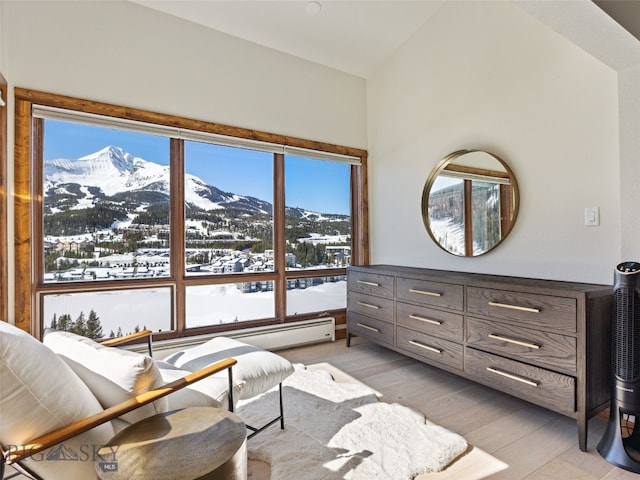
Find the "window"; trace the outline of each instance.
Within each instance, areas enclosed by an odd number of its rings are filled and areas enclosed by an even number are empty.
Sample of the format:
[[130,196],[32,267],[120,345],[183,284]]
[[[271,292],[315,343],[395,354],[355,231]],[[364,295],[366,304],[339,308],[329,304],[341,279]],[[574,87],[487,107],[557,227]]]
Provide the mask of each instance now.
[[169,276],[171,251],[169,139],[165,137],[72,122],[44,119],[42,179],[43,260],[44,282],[58,282],[104,280],[118,280]]
[[350,180],[350,165],[343,162],[333,162],[307,156],[286,155],[285,160],[285,237],[286,267],[287,271],[286,292],[287,315],[302,315],[318,311],[327,311],[346,308],[346,275],[300,276],[300,273],[325,269],[343,269],[351,263],[351,242],[352,236]]
[[43,327],[69,331],[95,339],[116,337],[136,332],[145,329],[150,329],[156,332],[169,331],[173,329],[173,307],[172,303],[173,291],[170,287],[153,288],[48,294],[43,295]]
[[320,311],[329,311],[337,309],[345,308],[346,302],[346,290],[347,278],[343,275],[338,275],[334,276],[329,276],[307,277],[291,279],[287,279],[287,315],[298,315]]
[[285,156],[285,199],[286,209],[285,220],[287,261],[286,265],[288,270],[323,268],[337,268],[349,265],[351,244],[350,188],[350,164],[319,160],[295,156]]
[[214,274],[273,271],[273,153],[200,142],[186,141],[185,146],[185,263],[187,276]]
[[343,323],[346,303],[346,266],[366,261],[366,213],[360,200],[366,191],[365,151],[311,142],[158,114],[16,89],[16,165],[16,238],[27,238],[16,247],[16,323],[29,331],[32,318],[36,336],[50,325],[92,336],[116,336],[149,327],[165,338],[310,318],[329,313]]
[[275,316],[274,305],[274,285],[272,281],[255,281],[253,282],[227,283],[217,283],[204,286],[195,286],[187,287],[186,294],[186,328],[192,328],[219,325],[232,325],[241,322],[271,318]]

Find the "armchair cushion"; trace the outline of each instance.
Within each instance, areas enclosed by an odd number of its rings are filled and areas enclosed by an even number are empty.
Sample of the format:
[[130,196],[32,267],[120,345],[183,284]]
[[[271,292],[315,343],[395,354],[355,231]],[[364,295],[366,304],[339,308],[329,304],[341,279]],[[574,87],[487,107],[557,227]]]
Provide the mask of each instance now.
[[[225,337],[216,337],[202,344],[174,353],[163,360],[183,370],[193,371],[228,357],[234,357],[238,362],[233,368],[233,375],[238,384],[241,399],[248,399],[267,391],[280,383],[290,375],[294,369],[292,364],[281,356],[258,347]],[[214,375],[220,376],[225,374],[222,372]]]
[[[4,321],[0,321],[0,413],[0,444],[9,450],[32,439],[85,417],[102,411],[101,405],[89,389],[64,361],[32,336]],[[24,463],[44,478],[65,480],[95,478],[93,461],[78,462],[94,446],[104,445],[114,434],[114,429],[109,422],[39,454]],[[79,458],[73,459],[73,451]]]
[[[163,385],[163,378],[157,366],[149,356],[118,348],[104,346],[88,338],[68,332],[46,330],[43,343],[62,358],[67,364],[90,389],[103,407],[107,408],[149,390]],[[164,398],[125,414],[120,418],[125,422],[131,424],[148,417],[168,410],[168,400]],[[114,424],[118,430],[127,424],[119,422]]]
[[[223,376],[212,375],[175,392],[172,393],[167,397],[169,410],[173,410],[182,409],[190,407],[206,407],[229,408],[229,390],[228,373],[225,371]],[[168,383],[190,374],[190,371],[180,369],[168,363],[161,361],[155,361],[158,367],[164,382]],[[234,401],[236,401],[239,394],[239,386],[236,384],[234,388]]]

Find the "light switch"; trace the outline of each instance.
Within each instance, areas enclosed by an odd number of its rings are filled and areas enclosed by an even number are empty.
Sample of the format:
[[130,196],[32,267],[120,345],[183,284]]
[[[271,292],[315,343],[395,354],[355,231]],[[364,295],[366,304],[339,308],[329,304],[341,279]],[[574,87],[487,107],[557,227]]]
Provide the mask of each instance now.
[[585,226],[598,226],[600,223],[599,207],[587,207],[584,212],[585,218]]

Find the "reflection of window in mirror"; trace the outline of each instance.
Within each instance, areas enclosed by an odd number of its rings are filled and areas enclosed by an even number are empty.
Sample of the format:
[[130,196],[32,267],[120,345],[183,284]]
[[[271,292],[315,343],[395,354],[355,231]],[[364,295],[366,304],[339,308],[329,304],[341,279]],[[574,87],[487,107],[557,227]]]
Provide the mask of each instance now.
[[496,183],[488,181],[472,181],[472,189],[470,202],[472,210],[472,218],[471,235],[473,239],[473,254],[487,251],[493,248],[501,240],[500,215],[500,185]]
[[437,242],[450,252],[460,256],[465,254],[464,207],[463,180],[440,175],[435,181],[430,192],[428,214],[431,231]]
[[439,246],[450,253],[460,256],[479,256],[489,251],[502,241],[511,229],[517,210],[517,187],[514,176],[503,162],[487,152],[475,151],[460,151],[448,156],[435,169],[427,183],[425,193],[427,197],[423,199],[423,212],[429,233]]

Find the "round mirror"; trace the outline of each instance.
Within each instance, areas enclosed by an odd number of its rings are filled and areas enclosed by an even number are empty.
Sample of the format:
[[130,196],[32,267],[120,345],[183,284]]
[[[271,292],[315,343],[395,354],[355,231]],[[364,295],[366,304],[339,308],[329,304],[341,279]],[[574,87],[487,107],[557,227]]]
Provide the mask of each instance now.
[[431,173],[425,185],[422,198],[422,216],[427,231],[436,244],[449,253],[460,256],[479,256],[495,248],[510,232],[517,216],[519,201],[518,189],[515,177],[508,165],[500,158],[488,152],[477,150],[461,150],[452,153],[440,161]]

